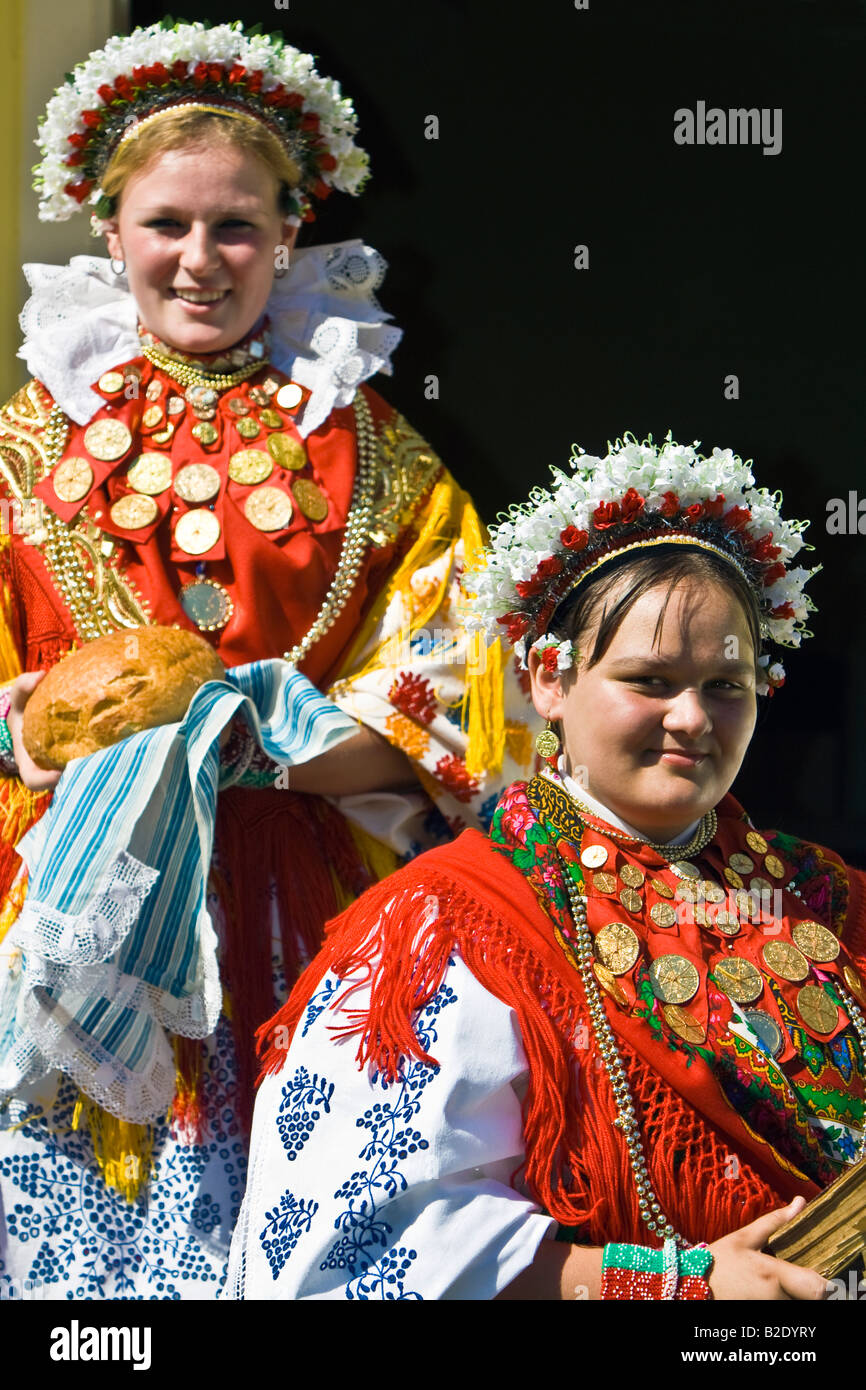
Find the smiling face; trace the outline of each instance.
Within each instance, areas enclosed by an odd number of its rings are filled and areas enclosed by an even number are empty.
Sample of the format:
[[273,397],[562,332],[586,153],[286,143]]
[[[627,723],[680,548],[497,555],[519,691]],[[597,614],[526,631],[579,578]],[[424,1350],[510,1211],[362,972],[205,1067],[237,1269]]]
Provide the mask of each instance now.
[[[665,841],[674,837],[718,803],[736,777],[752,735],[756,720],[755,657],[747,617],[736,595],[717,581],[700,582],[693,578],[681,581],[671,592],[660,628],[658,623],[668,596],[667,583],[648,589],[630,607],[601,658],[592,667],[580,660],[576,675],[546,672],[533,652],[529,661],[535,707],[543,717],[560,721],[568,768],[597,800],[651,839]],[[580,650],[591,652],[598,623],[581,634]],[[612,585],[608,602],[615,601],[624,582]]]
[[107,226],[106,239],[110,255],[126,262],[127,277],[144,325],[165,343],[185,353],[212,353],[231,347],[253,329],[262,314],[272,287],[276,245],[293,246],[297,229],[286,224],[278,208],[278,181],[262,160],[230,144],[198,145],[169,150],[130,178],[122,192],[117,215]]

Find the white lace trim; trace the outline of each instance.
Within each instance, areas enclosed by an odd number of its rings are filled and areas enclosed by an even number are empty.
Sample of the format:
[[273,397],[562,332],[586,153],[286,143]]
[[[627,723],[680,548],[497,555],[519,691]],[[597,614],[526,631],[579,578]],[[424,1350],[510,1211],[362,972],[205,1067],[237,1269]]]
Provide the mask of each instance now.
[[[217,938],[208,914],[198,934],[200,944],[196,978],[188,994],[180,998],[120,969],[108,959],[121,945],[159,873],[125,852],[120,852],[86,912],[75,918],[28,900],[10,934],[9,945],[23,954],[7,978],[5,988],[15,996],[5,998],[0,1013],[8,1026],[14,1013],[19,1036],[5,1055],[0,1072],[0,1096],[10,1094],[22,1084],[40,1079],[55,1068],[68,1074],[84,1092],[112,1114],[135,1124],[162,1119],[173,1099],[176,1082],[173,1054],[166,1032],[194,1038],[208,1037],[218,1025],[222,1002],[217,956]],[[145,1016],[150,1020],[148,1047],[134,1072],[82,1030],[74,1017],[79,1009],[96,998]]]
[[[372,248],[355,240],[295,251],[289,273],[275,281],[266,309],[272,324],[272,365],[312,391],[297,428],[305,437],[326,420],[333,409],[350,405],[359,386],[379,371],[391,375],[390,358],[403,333],[391,324],[375,297],[387,267],[384,258]],[[106,258],[76,255],[65,267],[30,263],[23,268],[32,292],[19,317],[25,339],[18,355],[70,418],[83,426],[105,403],[91,388],[103,372],[140,355],[136,307],[125,275],[115,277]]]

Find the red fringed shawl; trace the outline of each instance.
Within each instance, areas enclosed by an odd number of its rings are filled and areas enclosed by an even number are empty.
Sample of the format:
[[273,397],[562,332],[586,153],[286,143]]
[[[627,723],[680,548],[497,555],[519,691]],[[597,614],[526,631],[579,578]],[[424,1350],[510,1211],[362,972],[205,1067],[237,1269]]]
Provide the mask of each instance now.
[[[279,1072],[285,1059],[286,1026],[290,1037],[324,974],[371,978],[370,1008],[352,1014],[351,989],[341,997],[351,1024],[342,1031],[362,1034],[357,1055],[359,1066],[371,1062],[390,1079],[398,1075],[403,1057],[435,1063],[421,1048],[412,1026],[413,1016],[437,992],[451,954],[457,951],[483,986],[515,1011],[529,1065],[529,1083],[524,1105],[525,1162],[519,1180],[540,1205],[581,1239],[595,1244],[646,1239],[624,1141],[613,1125],[617,1112],[609,1080],[591,1028],[579,975],[555,940],[551,922],[526,879],[479,832],[468,830],[453,844],[432,851],[370,890],[331,924],[324,948],[302,976],[287,1005],[258,1033],[264,1072]],[[666,1214],[687,1239],[712,1241],[801,1194],[813,1198],[818,1188],[791,1168],[731,1109],[705,1067],[687,1066],[681,1053],[670,1050],[637,1018],[625,1017],[606,1000],[628,1074],[653,1185]],[[864,956],[866,925],[862,885],[853,881],[846,938],[855,960]]]

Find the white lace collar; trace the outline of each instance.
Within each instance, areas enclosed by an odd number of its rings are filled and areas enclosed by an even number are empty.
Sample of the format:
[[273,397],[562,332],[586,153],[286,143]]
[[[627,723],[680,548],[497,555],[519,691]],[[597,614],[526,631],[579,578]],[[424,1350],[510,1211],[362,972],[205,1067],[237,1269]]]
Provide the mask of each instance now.
[[[379,371],[391,375],[390,357],[402,336],[377,301],[375,293],[384,278],[386,263],[380,253],[356,240],[295,251],[289,273],[277,279],[265,310],[271,320],[273,366],[312,391],[298,428],[305,437],[325,421],[333,409],[350,404],[359,385]],[[90,388],[104,371],[140,355],[136,307],[125,276],[114,276],[107,258],[76,255],[66,266],[31,264],[23,266],[32,294],[19,316],[25,339],[18,355],[69,417],[82,426],[105,402]]]

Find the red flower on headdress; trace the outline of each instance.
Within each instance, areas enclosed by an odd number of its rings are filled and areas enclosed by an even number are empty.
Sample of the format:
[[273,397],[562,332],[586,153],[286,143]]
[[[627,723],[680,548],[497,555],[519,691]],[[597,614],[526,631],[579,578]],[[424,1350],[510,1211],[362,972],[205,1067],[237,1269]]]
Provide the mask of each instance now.
[[318,156],[318,164],[320,169],[328,171],[335,169],[337,166],[337,159],[327,151]]
[[203,61],[199,61],[195,66],[191,75],[193,83],[196,87],[200,87],[204,85],[208,79],[209,72],[207,64]]
[[735,506],[731,508],[721,517],[722,523],[727,529],[732,530],[742,531],[751,519],[751,512],[746,508]]
[[660,511],[661,515],[667,518],[672,518],[677,515],[680,509],[680,500],[677,494],[671,490],[664,493],[664,500],[661,506]]
[[317,113],[313,112],[305,112],[300,119],[299,126],[301,130],[308,131],[319,131],[320,119]]
[[[116,98],[116,93],[115,88],[106,84],[103,84],[98,87],[97,92],[101,99],[106,105],[110,105]],[[73,137],[67,137],[71,139]]]
[[91,191],[94,185],[94,181],[92,180],[84,180],[79,183],[69,183],[64,188],[64,192],[75,199],[78,203],[82,203]]
[[633,488],[629,488],[623,497],[621,505],[621,515],[623,523],[632,523],[644,511],[645,499]]
[[104,112],[100,112],[95,110],[87,110],[81,113],[81,119],[89,128],[97,128],[101,126],[103,118]]
[[785,619],[793,618],[795,615],[794,608],[790,602],[786,602],[777,606],[771,610],[771,614],[774,618]]
[[241,63],[235,62],[227,74],[227,80],[229,84],[234,85],[241,83],[245,78],[247,74],[247,70]]
[[715,499],[705,501],[703,505],[707,516],[713,518],[721,518],[725,503],[725,498],[723,494],[718,494]]
[[302,109],[304,99],[302,94],[294,92],[287,95],[286,100],[286,105],[288,109]]
[[164,64],[160,62],[156,62],[145,69],[148,82],[155,85],[164,85],[170,80],[170,75]]
[[188,65],[187,60],[179,59],[172,64],[171,71],[172,76],[179,80],[183,80],[187,77]]
[[767,535],[752,543],[751,547],[751,552],[755,559],[764,562],[777,559],[781,553],[781,548],[772,544],[772,533],[768,533]]
[[145,66],[135,66],[130,74],[133,85],[137,87],[142,88],[147,85],[147,74]]
[[564,529],[560,534],[560,541],[565,548],[576,551],[581,551],[586,547],[589,538],[587,532],[572,525]]
[[310,192],[316,197],[320,199],[326,199],[333,191],[332,187],[320,179],[316,179],[310,187]]
[[768,587],[774,583],[779,579],[785,576],[786,572],[786,567],[782,562],[778,562],[771,565],[764,571],[763,578],[763,586]]
[[547,647],[542,650],[541,655],[542,664],[545,670],[555,673],[558,669],[558,653],[556,648],[552,647]]
[[600,502],[593,513],[593,521],[596,529],[601,530],[608,529],[620,522],[620,508],[616,502]]
[[122,74],[115,79],[114,87],[115,91],[123,100],[130,101],[133,96],[133,88],[131,83],[126,75]]
[[78,167],[85,163],[87,156],[82,150],[74,153],[62,162],[69,167]]
[[506,628],[508,639],[512,645],[525,636],[529,626],[529,620],[525,615],[515,612],[510,612],[498,618],[497,622]]
[[704,517],[705,513],[704,505],[701,503],[695,503],[684,509],[682,515],[684,520],[687,524],[691,524],[695,523]]

